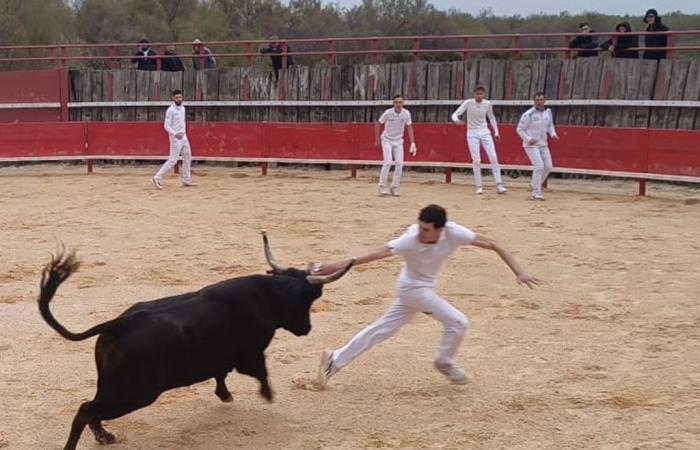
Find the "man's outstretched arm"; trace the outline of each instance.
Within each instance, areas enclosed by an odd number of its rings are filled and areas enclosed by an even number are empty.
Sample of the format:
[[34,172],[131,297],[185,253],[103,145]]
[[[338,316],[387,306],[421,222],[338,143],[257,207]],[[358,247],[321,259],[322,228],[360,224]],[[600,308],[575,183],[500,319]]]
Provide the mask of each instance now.
[[393,255],[389,246],[387,245],[360,256],[348,258],[334,263],[318,263],[314,266],[313,275],[324,275],[336,272],[344,268],[352,261],[354,266],[385,258]]
[[483,235],[477,233],[472,245],[485,249],[492,250],[496,252],[516,276],[517,282],[532,288],[540,283],[541,281],[535,277],[529,274],[522,268],[513,255],[496,241]]

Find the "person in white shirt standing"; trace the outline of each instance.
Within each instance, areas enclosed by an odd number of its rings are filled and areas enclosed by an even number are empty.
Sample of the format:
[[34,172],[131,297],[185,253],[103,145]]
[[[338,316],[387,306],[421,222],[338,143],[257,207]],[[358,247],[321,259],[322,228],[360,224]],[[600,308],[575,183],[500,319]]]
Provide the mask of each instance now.
[[169,106],[166,112],[164,123],[164,127],[169,136],[169,158],[152,178],[152,182],[156,189],[162,189],[162,178],[165,173],[177,164],[179,156],[182,155],[183,161],[183,169],[181,177],[182,187],[195,186],[191,179],[191,148],[186,133],[186,121],[185,108],[183,104],[183,95],[181,90],[174,90],[172,98],[174,103]]
[[389,194],[386,189],[386,185],[391,165],[395,166],[390,189],[391,196],[399,196],[399,185],[402,172],[404,157],[403,141],[404,129],[407,129],[411,143],[410,152],[414,157],[417,153],[412,125],[411,115],[409,111],[403,107],[403,99],[401,95],[395,95],[393,99],[393,107],[386,110],[379,118],[375,126],[375,146],[381,146],[383,157],[383,164],[380,172],[378,192],[381,197]]
[[466,138],[473,164],[474,180],[476,188],[475,193],[482,194],[483,190],[481,170],[481,160],[480,147],[483,146],[490,162],[496,186],[497,193],[503,194],[508,191],[503,185],[500,166],[498,162],[494,141],[488,127],[488,123],[491,124],[496,141],[500,141],[500,137],[497,122],[494,115],[491,102],[485,98],[485,87],[478,86],[473,90],[474,98],[464,101],[451,117],[453,122],[457,124],[466,124],[458,118],[466,112],[467,133]]
[[349,342],[339,349],[323,351],[317,377],[319,388],[325,388],[333,375],[369,349],[390,337],[419,313],[424,313],[443,323],[443,333],[434,367],[456,385],[469,383],[469,375],[455,364],[456,354],[469,326],[469,321],[465,315],[442,298],[435,291],[436,283],[440,269],[448,256],[461,246],[471,245],[496,252],[516,276],[517,282],[532,288],[539,283],[538,279],[528,274],[505,248],[492,239],[472,231],[459,224],[447,220],[446,209],[432,203],[420,211],[417,224],[412,225],[398,238],[390,241],[384,246],[363,256],[348,259],[330,264],[315,263],[312,273],[320,275],[333,272],[347,266],[352,260],[355,266],[395,255],[401,256],[403,260],[401,272],[397,283],[398,297],[382,317],[355,335]]
[[531,200],[544,200],[542,193],[542,187],[553,167],[552,157],[548,145],[547,134],[553,139],[558,140],[559,138],[554,127],[554,123],[551,110],[545,107],[546,98],[544,92],[537,92],[534,97],[534,106],[522,114],[516,129],[517,133],[523,139],[523,146],[533,166],[531,185]]

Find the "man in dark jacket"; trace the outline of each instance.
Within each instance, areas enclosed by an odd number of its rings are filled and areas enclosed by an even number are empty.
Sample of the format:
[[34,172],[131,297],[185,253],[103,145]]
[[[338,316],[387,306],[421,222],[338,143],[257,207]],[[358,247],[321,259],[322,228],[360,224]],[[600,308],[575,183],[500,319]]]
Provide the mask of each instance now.
[[[161,58],[161,70],[166,71],[173,72],[184,71],[184,66],[180,58],[176,56],[171,56],[166,58]],[[168,45],[163,56],[176,55],[176,50],[174,45]]]
[[[616,44],[614,39],[611,39],[601,44],[601,48],[610,52],[613,57],[622,58],[639,58],[639,50],[628,50],[639,46],[638,37],[637,35],[618,35]],[[622,22],[616,25],[616,31],[619,33],[631,33],[631,25],[627,22]]]
[[578,57],[586,57],[597,56],[599,47],[594,36],[590,36],[593,31],[588,22],[583,22],[578,27],[580,34],[573,39],[569,44],[569,48],[577,50]]
[[141,39],[140,44],[141,44],[139,49],[136,53],[134,58],[131,59],[131,62],[136,64],[136,70],[145,70],[152,71],[157,70],[157,54],[154,50],[150,48],[149,41],[148,39]]
[[[277,81],[279,77],[279,72],[283,64],[283,58],[281,54],[286,51],[288,53],[292,51],[287,44],[280,43],[277,35],[273,35],[269,37],[271,41],[268,46],[261,49],[260,52],[265,54],[269,54],[273,68],[275,77],[275,81]],[[287,67],[294,65],[293,57],[287,55]]]
[[[664,34],[661,34],[661,32],[669,31],[669,28],[662,23],[662,20],[656,9],[648,9],[645,14],[644,21],[647,25],[646,32],[657,32],[660,34],[653,34],[645,35],[645,47],[649,48],[658,47],[667,47],[668,35]],[[645,50],[642,58],[656,60],[665,59],[667,54],[667,50]]]

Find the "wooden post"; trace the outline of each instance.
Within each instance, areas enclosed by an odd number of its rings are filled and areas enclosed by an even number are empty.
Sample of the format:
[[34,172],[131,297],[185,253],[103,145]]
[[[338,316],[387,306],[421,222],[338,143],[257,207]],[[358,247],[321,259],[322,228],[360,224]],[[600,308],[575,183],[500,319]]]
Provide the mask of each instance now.
[[261,165],[261,175],[266,177],[268,168],[268,163],[266,162],[262,162]]
[[88,174],[92,174],[93,172],[93,161],[90,159],[89,159],[86,161],[87,165],[87,172]]
[[374,52],[371,54],[370,59],[371,64],[378,64],[379,60],[379,54],[375,51],[379,50],[379,43],[377,39],[373,39],[372,41],[371,48]]
[[350,165],[351,177],[351,178],[356,179],[357,177],[357,166],[353,164],[354,165]]
[[445,182],[447,183],[451,183],[452,181],[452,168],[446,167],[444,170],[445,178]]
[[638,179],[639,184],[638,195],[641,196],[646,196],[646,181],[648,180],[642,179]]
[[417,62],[419,57],[419,53],[415,50],[420,50],[420,39],[418,38],[414,38],[413,41],[413,49],[414,51],[412,55],[413,61],[415,63]]
[[468,52],[469,54],[468,50],[467,52],[469,39],[468,37],[464,37],[463,40],[463,46],[462,59],[465,60],[468,58]]
[[[516,49],[521,49],[521,41],[520,36],[514,36],[513,38],[512,47]],[[513,59],[519,59],[522,53],[518,50],[513,54]]]

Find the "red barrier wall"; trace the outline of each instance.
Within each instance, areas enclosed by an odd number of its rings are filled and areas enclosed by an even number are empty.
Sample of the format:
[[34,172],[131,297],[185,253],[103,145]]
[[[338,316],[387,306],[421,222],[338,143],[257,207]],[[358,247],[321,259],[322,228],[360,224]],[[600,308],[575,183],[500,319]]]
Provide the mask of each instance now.
[[[57,103],[61,101],[61,86],[63,86],[59,70],[31,70],[29,71],[8,71],[0,72],[0,103],[44,103],[48,102]],[[0,110],[0,122],[36,122],[57,121],[61,120],[61,110],[57,108],[26,108],[24,109],[12,109]]]
[[[188,126],[188,134],[195,158],[251,158],[380,161],[381,153],[374,145],[374,124],[360,123],[193,123]],[[700,178],[700,131],[562,126],[557,129],[562,140],[550,142],[556,168],[597,170],[624,173],[643,173]],[[34,123],[0,124],[0,158],[15,159],[45,157],[74,157],[79,160],[102,156],[132,158],[144,157],[167,158],[168,140],[161,123],[149,122],[66,122]],[[419,151],[416,159],[407,154],[406,160],[425,163],[460,164],[471,162],[466,146],[464,127],[448,124],[416,123],[414,127]],[[505,124],[500,127],[503,140],[497,145],[500,163],[508,165],[530,165],[513,125]]]

